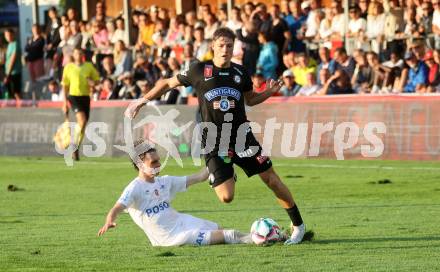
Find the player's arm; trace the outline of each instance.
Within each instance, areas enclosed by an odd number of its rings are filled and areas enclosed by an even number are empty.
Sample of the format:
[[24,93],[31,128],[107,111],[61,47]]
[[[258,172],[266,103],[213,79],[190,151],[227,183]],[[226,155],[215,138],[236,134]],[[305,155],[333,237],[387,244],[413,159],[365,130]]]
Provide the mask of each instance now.
[[251,106],[253,106],[259,104],[263,102],[273,95],[279,91],[283,84],[283,80],[277,80],[277,81],[270,79],[272,80],[267,80],[266,84],[266,88],[264,92],[260,93],[257,93],[253,91],[247,92],[244,93],[244,97],[245,99],[246,105]]
[[172,89],[174,89],[177,87],[182,85],[180,81],[178,79],[176,75],[171,78],[158,80],[155,85],[141,100],[134,104],[129,106],[129,107],[126,112],[126,116],[130,118],[134,118],[137,114],[140,109],[149,101],[153,100],[160,97],[164,94]]
[[63,70],[62,82],[64,99],[63,103],[62,110],[65,115],[67,115],[68,111],[68,106],[67,102],[68,100],[67,98],[69,94],[70,84],[69,78],[67,74],[67,73],[68,68]]
[[201,171],[195,174],[188,176],[187,177],[187,181],[186,188],[197,183],[203,182],[204,181],[208,179],[209,173],[207,169],[208,168],[203,168]]
[[114,206],[109,212],[107,215],[105,225],[104,223],[103,227],[99,230],[98,235],[99,236],[103,235],[109,228],[113,228],[116,227],[116,223],[115,222],[118,215],[119,214],[126,208],[124,205],[118,202]]

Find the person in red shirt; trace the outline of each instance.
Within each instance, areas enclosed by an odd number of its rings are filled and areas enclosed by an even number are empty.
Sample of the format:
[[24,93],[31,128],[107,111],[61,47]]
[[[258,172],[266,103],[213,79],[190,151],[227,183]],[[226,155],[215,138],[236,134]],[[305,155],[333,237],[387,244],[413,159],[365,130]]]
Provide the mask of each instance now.
[[424,60],[429,69],[428,78],[428,84],[425,92],[435,92],[435,87],[440,84],[439,64],[437,64],[434,60],[434,55],[432,50],[428,51],[427,51],[424,57]]

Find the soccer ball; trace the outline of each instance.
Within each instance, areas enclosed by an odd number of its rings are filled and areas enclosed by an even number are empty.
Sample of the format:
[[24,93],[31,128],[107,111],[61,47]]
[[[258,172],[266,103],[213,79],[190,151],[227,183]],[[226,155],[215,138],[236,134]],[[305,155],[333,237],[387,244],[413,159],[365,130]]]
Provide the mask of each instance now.
[[260,218],[253,223],[250,230],[251,236],[253,242],[258,245],[274,243],[280,241],[283,236],[282,232],[279,226],[273,219],[267,218]]

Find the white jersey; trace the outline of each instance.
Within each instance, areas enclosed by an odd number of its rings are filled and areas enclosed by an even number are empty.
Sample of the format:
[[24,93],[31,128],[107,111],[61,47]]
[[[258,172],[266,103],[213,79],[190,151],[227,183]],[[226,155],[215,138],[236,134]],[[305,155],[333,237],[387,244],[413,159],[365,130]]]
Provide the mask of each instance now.
[[117,202],[125,206],[132,219],[139,227],[143,229],[153,246],[170,246],[186,244],[206,244],[209,237],[206,231],[214,230],[218,229],[218,225],[212,222],[194,217],[190,215],[179,213],[171,207],[170,203],[177,193],[186,191],[187,177],[163,176],[161,177],[156,177],[153,183],[144,181],[138,177],[133,180],[126,188]]

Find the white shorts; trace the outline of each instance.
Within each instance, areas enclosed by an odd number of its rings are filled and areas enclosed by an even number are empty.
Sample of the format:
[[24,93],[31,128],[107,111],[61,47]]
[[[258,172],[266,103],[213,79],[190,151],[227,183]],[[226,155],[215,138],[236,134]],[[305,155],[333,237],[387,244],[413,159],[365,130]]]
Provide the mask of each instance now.
[[180,219],[179,217],[180,225],[176,230],[175,235],[171,235],[170,243],[165,246],[195,245],[208,245],[210,241],[211,232],[219,229],[219,226],[215,223],[211,221],[202,219],[186,214],[180,214]]

